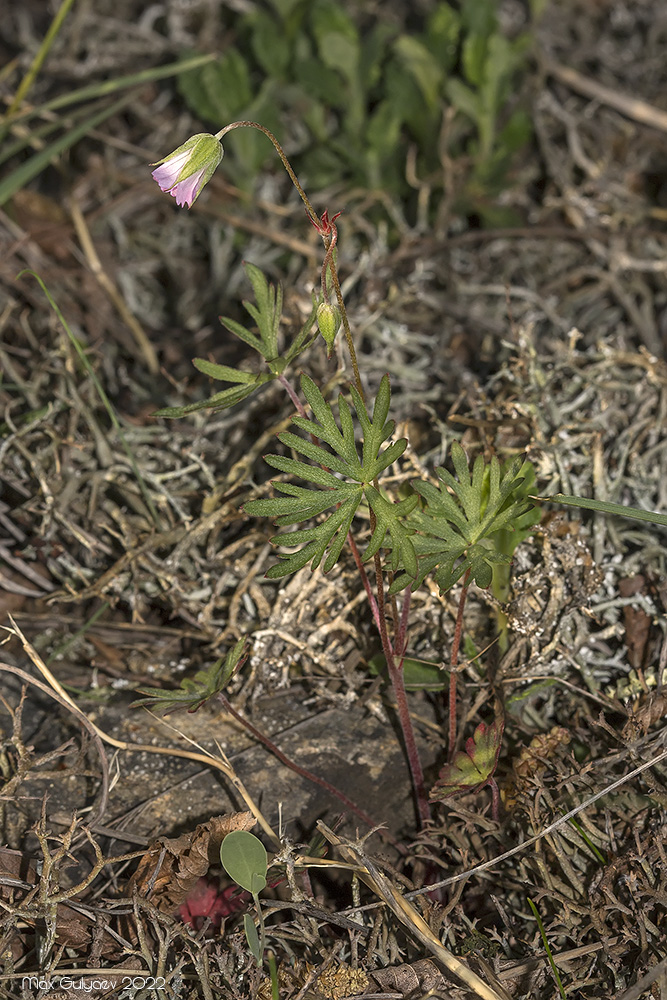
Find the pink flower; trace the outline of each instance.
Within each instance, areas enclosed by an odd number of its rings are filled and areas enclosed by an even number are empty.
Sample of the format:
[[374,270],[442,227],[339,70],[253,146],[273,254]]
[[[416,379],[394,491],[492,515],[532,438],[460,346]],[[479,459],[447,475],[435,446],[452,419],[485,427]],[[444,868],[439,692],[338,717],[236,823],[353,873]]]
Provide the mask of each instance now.
[[205,185],[210,179],[223,156],[223,149],[219,140],[214,135],[203,133],[192,137],[168,156],[158,162],[152,175],[162,191],[167,192],[175,198],[179,206],[185,205],[191,208]]

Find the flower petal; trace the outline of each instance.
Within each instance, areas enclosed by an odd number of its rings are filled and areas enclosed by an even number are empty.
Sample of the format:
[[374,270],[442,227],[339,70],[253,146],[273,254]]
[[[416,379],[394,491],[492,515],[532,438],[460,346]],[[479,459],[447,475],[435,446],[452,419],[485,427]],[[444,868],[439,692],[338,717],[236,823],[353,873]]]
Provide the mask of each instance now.
[[164,163],[156,168],[151,174],[160,187],[163,192],[167,191],[177,183],[179,175],[183,167],[190,157],[189,151],[185,151],[170,158]]
[[205,167],[174,185],[170,190],[170,194],[175,197],[178,205],[181,206],[185,205],[189,208],[194,204],[205,183],[206,168]]

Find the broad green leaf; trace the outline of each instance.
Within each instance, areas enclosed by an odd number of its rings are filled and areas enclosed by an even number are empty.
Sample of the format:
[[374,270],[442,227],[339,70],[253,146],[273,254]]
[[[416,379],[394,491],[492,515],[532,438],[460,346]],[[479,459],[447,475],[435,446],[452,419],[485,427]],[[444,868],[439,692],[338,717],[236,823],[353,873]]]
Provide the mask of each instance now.
[[260,840],[250,832],[241,830],[235,830],[225,836],[220,847],[220,856],[223,867],[231,879],[247,891],[257,895],[266,885],[266,876],[268,868],[268,862],[266,850]]
[[461,25],[459,16],[448,3],[443,2],[438,4],[429,17],[425,42],[429,49],[435,57],[444,73],[448,73],[456,62]]
[[442,67],[436,58],[423,43],[413,36],[407,35],[401,35],[394,44],[394,51],[405,68],[416,80],[426,104],[432,109],[436,107],[440,96],[440,89],[443,79],[443,71]]
[[488,37],[495,33],[497,26],[497,0],[463,0],[460,14],[465,30],[470,33]]
[[493,777],[501,747],[504,724],[500,719],[488,726],[482,722],[477,727],[473,736],[466,740],[465,751],[456,752],[453,762],[442,767],[437,781],[430,793],[431,800],[439,800],[461,791],[482,787]]
[[283,77],[289,65],[290,57],[290,49],[288,41],[281,27],[271,15],[261,10],[257,10],[252,13],[252,28],[251,43],[253,52],[260,65],[267,75],[274,79]]
[[457,78],[449,78],[446,84],[446,93],[449,99],[457,110],[464,114],[477,125],[480,122],[483,112],[479,94],[466,85]]
[[189,106],[199,117],[220,127],[220,121],[234,120],[237,114],[250,103],[252,96],[248,66],[238,49],[232,46],[215,62],[180,74],[178,78],[179,91]]

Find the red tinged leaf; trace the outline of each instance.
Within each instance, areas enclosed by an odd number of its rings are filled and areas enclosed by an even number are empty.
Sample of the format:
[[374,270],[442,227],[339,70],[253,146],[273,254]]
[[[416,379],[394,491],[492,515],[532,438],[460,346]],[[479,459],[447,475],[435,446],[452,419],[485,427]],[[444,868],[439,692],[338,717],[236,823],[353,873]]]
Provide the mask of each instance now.
[[456,753],[452,762],[442,767],[437,781],[430,793],[431,800],[443,799],[458,792],[482,788],[492,780],[496,767],[501,746],[504,724],[502,720],[497,720],[489,726],[485,723],[480,723],[475,730],[474,735],[466,740],[465,750]]

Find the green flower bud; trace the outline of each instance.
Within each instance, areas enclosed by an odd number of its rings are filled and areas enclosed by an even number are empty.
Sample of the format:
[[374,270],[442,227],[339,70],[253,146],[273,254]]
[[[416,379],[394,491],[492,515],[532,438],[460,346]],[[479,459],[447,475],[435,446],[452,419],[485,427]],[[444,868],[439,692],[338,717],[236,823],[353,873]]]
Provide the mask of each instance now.
[[318,306],[317,313],[317,322],[319,330],[327,346],[328,354],[329,359],[332,355],[334,342],[342,321],[340,310],[335,306],[330,305],[329,303],[323,302]]

